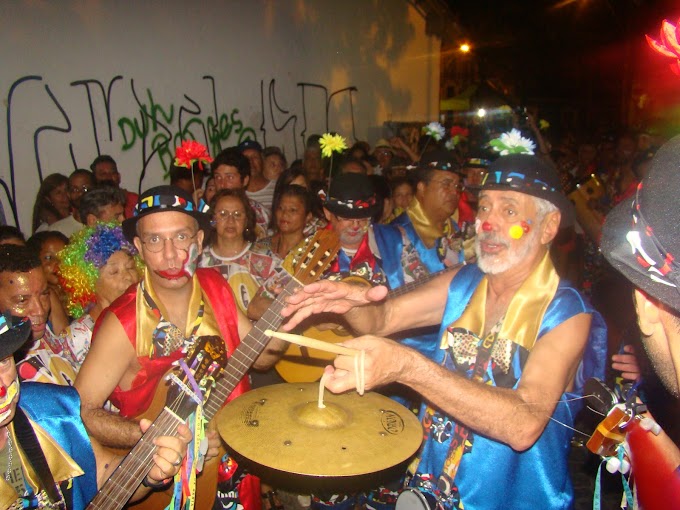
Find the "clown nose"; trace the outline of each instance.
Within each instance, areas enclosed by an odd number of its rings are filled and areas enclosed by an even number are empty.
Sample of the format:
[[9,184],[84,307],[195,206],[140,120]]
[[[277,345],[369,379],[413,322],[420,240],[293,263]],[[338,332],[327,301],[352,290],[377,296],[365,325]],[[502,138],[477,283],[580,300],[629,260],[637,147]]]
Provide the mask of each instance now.
[[482,230],[488,232],[492,230],[492,227],[490,223],[486,221],[482,223]]

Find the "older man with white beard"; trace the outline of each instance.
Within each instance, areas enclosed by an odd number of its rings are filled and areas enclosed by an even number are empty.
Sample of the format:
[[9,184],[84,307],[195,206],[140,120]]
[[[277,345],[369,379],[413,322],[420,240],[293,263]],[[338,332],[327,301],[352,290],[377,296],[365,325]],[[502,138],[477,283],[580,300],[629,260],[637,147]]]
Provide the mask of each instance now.
[[[301,320],[315,312],[343,313],[355,330],[368,335],[346,342],[347,346],[365,351],[365,388],[370,389],[397,381],[417,391],[427,403],[420,409],[425,441],[410,469],[410,487],[402,493],[396,507],[411,508],[424,492],[443,509],[539,508],[564,509],[572,507],[573,492],[566,464],[575,407],[573,399],[580,394],[585,377],[603,374],[606,354],[606,332],[601,318],[568,283],[559,280],[549,256],[549,246],[561,225],[572,221],[571,205],[562,194],[555,170],[536,157],[524,154],[501,157],[493,163],[480,193],[476,245],[478,264],[465,266],[454,274],[443,274],[413,292],[387,300],[385,286],[368,290],[343,283],[317,282],[290,297],[284,315],[291,317],[284,329],[291,329]],[[404,330],[440,324],[439,348],[431,359],[409,348],[382,337]],[[350,391],[355,385],[353,357],[339,356],[327,370],[327,387],[334,392]]]

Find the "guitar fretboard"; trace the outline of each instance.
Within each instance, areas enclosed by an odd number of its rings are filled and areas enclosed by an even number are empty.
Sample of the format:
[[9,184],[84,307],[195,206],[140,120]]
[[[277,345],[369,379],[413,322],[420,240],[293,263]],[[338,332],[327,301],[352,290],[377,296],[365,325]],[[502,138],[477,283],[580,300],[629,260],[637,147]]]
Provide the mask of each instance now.
[[184,423],[183,419],[166,407],[121,463],[87,507],[88,510],[117,510],[125,504],[136,490],[153,465],[153,455],[156,450],[153,440],[157,437],[162,436],[174,435],[179,424]]
[[297,287],[301,285],[294,277],[288,283],[267,310],[257,322],[231,355],[223,375],[212,389],[207,402],[204,406],[204,416],[208,422],[224,404],[231,393],[262,352],[270,339],[265,333],[266,329],[277,330],[283,321],[280,313],[285,304],[285,298],[291,295]]

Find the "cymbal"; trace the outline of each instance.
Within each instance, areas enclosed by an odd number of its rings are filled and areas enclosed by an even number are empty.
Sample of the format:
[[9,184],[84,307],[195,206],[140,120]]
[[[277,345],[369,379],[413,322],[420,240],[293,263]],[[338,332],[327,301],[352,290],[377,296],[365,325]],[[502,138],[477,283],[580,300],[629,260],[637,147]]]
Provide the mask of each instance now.
[[368,393],[361,396],[354,392],[338,395],[325,391],[324,399],[325,408],[318,408],[318,383],[297,383],[267,386],[243,394],[225,406],[215,418],[220,434],[231,450],[241,457],[253,462],[282,472],[319,477],[349,477],[382,471],[408,460],[420,447],[423,434],[420,422],[414,414],[393,400],[376,393]]

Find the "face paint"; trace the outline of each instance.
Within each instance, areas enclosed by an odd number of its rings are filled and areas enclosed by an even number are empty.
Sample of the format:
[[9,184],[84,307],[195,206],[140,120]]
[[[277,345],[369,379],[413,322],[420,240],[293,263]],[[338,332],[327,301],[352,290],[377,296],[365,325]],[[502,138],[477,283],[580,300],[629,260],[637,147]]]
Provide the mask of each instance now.
[[490,232],[492,230],[492,226],[491,225],[488,221],[484,221],[482,224],[482,230],[486,232]]
[[184,274],[190,278],[192,278],[196,270],[198,261],[199,255],[198,245],[194,242],[189,248],[188,254],[183,266],[183,270]]
[[524,231],[521,226],[517,225],[512,225],[509,229],[508,233],[511,238],[517,240],[521,238],[524,234]]
[[12,411],[12,403],[17,397],[19,393],[19,384],[16,378],[9,386],[8,388],[1,388],[0,393],[4,393],[4,395],[0,396],[0,423],[4,422],[10,415]]

